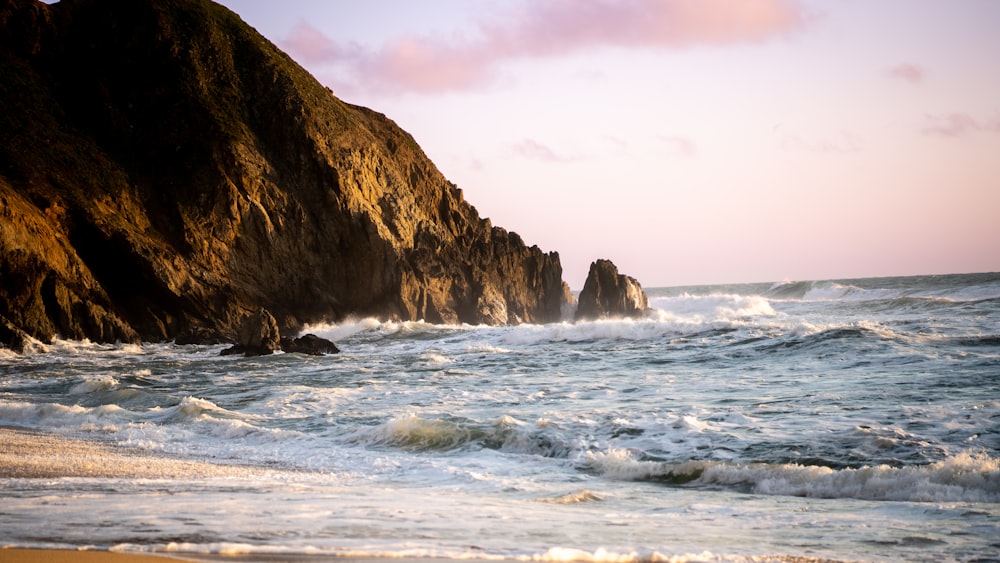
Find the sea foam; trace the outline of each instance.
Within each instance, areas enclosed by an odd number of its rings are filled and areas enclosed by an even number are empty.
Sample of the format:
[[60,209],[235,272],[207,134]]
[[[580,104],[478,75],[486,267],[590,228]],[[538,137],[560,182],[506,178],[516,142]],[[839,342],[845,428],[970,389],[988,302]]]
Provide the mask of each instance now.
[[110,390],[118,386],[120,382],[116,377],[109,376],[85,380],[71,387],[68,392],[71,395],[79,395],[97,392]]
[[1000,466],[997,459],[984,455],[964,452],[927,466],[892,467],[884,465],[839,469],[794,464],[736,463],[708,461],[692,461],[677,463],[638,461],[630,451],[612,450],[607,452],[588,454],[587,465],[604,476],[615,479],[662,482],[673,485],[743,487],[756,494],[891,501],[930,502],[1000,502]]

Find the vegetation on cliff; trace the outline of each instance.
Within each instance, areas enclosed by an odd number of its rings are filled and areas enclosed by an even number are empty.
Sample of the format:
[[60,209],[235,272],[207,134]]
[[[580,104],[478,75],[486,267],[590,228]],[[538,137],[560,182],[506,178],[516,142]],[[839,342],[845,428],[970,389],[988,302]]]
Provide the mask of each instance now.
[[383,115],[339,100],[296,63],[225,8],[205,0],[64,0],[51,6],[32,0],[0,0],[0,285],[0,317],[6,333],[19,331],[46,342],[57,336],[104,341],[165,340],[181,335],[232,336],[244,315],[263,306],[274,314],[283,333],[293,332],[305,324],[363,314],[396,319],[497,324],[558,321],[566,295],[558,255],[525,245],[518,235],[492,226],[432,164],[411,137]]

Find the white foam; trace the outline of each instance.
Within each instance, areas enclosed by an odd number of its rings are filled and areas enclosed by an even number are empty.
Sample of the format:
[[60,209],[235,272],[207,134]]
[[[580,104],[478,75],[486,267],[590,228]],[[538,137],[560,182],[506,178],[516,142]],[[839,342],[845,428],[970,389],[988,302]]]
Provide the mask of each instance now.
[[124,553],[143,553],[192,554],[232,556],[241,556],[254,554],[271,555],[331,555],[330,551],[308,546],[294,549],[282,546],[272,546],[233,542],[194,543],[186,542],[172,542],[165,544],[157,545],[126,543],[118,544],[109,548],[109,552]]
[[770,466],[760,465],[743,465],[733,466],[715,465],[707,467],[699,482],[725,485],[751,483],[756,493],[828,498],[846,498],[919,502],[1000,502],[1000,472],[997,460],[986,456],[964,453],[927,466],[890,467],[885,465],[836,470],[830,468],[793,465]]
[[540,502],[554,504],[574,504],[590,502],[599,502],[605,500],[605,496],[586,489],[579,489],[579,490],[556,497],[550,497],[535,499],[535,502]]
[[693,295],[685,293],[679,296],[654,298],[651,303],[656,311],[657,318],[661,320],[694,324],[714,323],[743,320],[756,317],[772,317],[778,314],[766,297],[758,295],[744,295],[715,293],[708,295]]
[[591,551],[574,548],[554,547],[545,552],[527,557],[519,557],[518,559],[524,561],[528,560],[532,561],[562,563],[567,562],[610,563],[630,563],[647,562],[682,563],[713,562],[727,560],[732,562],[733,558],[723,558],[707,551],[696,554],[666,555],[655,551],[646,553],[634,552],[619,552],[602,549]]
[[467,345],[465,351],[468,353],[503,354],[512,352],[509,348],[505,348],[484,342],[478,342]]
[[99,423],[111,419],[119,421],[124,410],[116,405],[103,405],[93,408],[76,405],[68,406],[52,403],[33,403],[0,401],[0,424],[36,427],[46,429],[59,429],[64,428],[75,429],[83,425]]
[[462,446],[482,435],[482,431],[450,421],[422,418],[412,413],[393,418],[384,423],[357,431],[350,440],[375,445],[386,445],[421,450],[448,450]]
[[636,452],[619,448],[613,448],[603,452],[587,452],[585,462],[587,466],[608,478],[619,480],[630,480],[637,481],[664,477],[675,478],[683,482],[691,481],[704,471],[709,462],[693,461],[681,463],[674,463],[639,461],[635,459]]
[[866,292],[866,290],[850,285],[844,285],[836,281],[786,281],[775,283],[764,293],[769,297],[777,299],[786,299],[806,301],[830,301],[843,299],[849,296],[874,298],[874,294]]
[[150,410],[153,420],[164,422],[168,421],[175,422],[183,420],[196,420],[204,418],[209,413],[226,415],[237,418],[246,415],[240,415],[224,409],[208,400],[188,396],[183,398],[177,405],[165,408],[157,407]]
[[659,338],[667,335],[714,328],[725,328],[735,324],[742,326],[754,318],[779,316],[765,297],[718,294],[703,296],[685,295],[678,297],[654,298],[652,304],[654,309],[649,317],[636,319],[627,318],[551,323],[542,325],[526,324],[515,327],[501,327],[429,324],[422,321],[380,321],[370,318],[346,321],[342,323],[309,325],[304,330],[335,341],[340,341],[367,333],[382,337],[393,335],[457,333],[468,336],[469,342],[464,342],[465,352],[509,353],[511,347],[550,342],[580,342],[600,340],[642,340]]
[[553,547],[544,552],[514,556],[483,553],[477,550],[465,551],[444,551],[437,549],[362,550],[326,549],[313,546],[305,546],[293,548],[234,542],[195,543],[183,542],[172,542],[167,544],[157,545],[126,543],[115,545],[108,551],[122,553],[146,553],[219,555],[224,556],[264,555],[277,556],[322,556],[349,559],[400,559],[507,560],[558,563],[574,562],[601,563],[696,563],[752,561],[754,559],[735,556],[719,556],[708,551],[674,555],[664,554],[654,551],[644,553],[636,552],[618,552],[600,548],[593,551],[566,547]]
[[637,461],[630,450],[613,449],[606,452],[588,453],[586,462],[589,467],[607,477],[622,480],[662,480],[678,484],[749,487],[757,494],[918,502],[1000,502],[1000,461],[983,454],[962,453],[927,466],[890,467],[886,465],[841,469],[793,464],[741,464],[707,461],[692,461],[680,463]]
[[119,380],[110,376],[105,376],[92,379],[87,379],[73,386],[69,389],[68,394],[73,395],[80,395],[103,391],[107,391],[113,389],[119,385]]
[[420,355],[420,360],[427,364],[434,365],[441,365],[455,363],[454,359],[448,357],[439,351],[435,350],[427,350]]
[[[866,291],[860,288],[850,285],[845,285],[834,282],[812,282],[809,289],[805,293],[802,299],[806,301],[830,301],[842,299],[851,296],[865,297]],[[868,294],[867,298],[873,298],[876,296]]]
[[505,345],[528,345],[549,342],[582,342],[600,340],[642,340],[656,338],[676,332],[676,328],[669,323],[661,322],[655,319],[647,318],[643,319],[605,319],[572,323],[557,323],[542,325],[524,325],[513,331],[507,332],[501,337]]
[[144,353],[144,348],[142,344],[122,343],[94,343],[87,339],[79,340],[70,340],[58,338],[46,347],[46,351],[53,354],[105,358],[109,357],[138,355]]
[[341,323],[337,323],[333,324],[329,323],[309,324],[304,327],[301,332],[303,334],[311,333],[321,337],[326,338],[335,342],[343,340],[361,332],[377,330],[384,324],[377,319],[368,317],[360,319],[350,319]]

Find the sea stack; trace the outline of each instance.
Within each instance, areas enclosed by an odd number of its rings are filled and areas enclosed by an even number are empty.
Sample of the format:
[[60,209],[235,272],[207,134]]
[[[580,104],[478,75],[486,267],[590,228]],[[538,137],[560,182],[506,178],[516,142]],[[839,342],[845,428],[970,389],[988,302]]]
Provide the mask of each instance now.
[[0,180],[0,314],[11,342],[20,333],[48,343],[56,336],[102,342],[158,341],[235,334],[245,312],[263,307],[272,313],[283,336],[295,335],[307,323],[336,322],[350,315],[439,323],[504,324],[558,322],[564,301],[561,264],[557,252],[545,252],[480,216],[458,187],[446,180],[409,134],[379,112],[342,102],[300,66],[225,7],[203,0],[98,0],[47,4],[34,0],[7,0],[0,9]]
[[579,295],[577,309],[575,317],[576,321],[618,317],[635,318],[644,316],[649,308],[648,298],[637,279],[619,273],[617,267],[609,260],[600,259],[592,263],[585,284]]

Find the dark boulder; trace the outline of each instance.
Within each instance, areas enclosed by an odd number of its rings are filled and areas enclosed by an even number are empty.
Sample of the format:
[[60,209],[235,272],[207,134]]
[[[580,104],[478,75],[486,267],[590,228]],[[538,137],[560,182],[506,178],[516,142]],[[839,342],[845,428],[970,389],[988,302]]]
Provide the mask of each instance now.
[[243,354],[248,357],[255,356],[268,355],[281,348],[280,337],[277,322],[271,313],[263,308],[259,308],[246,317],[242,322],[239,329],[237,343],[232,347],[222,351],[222,355]]
[[175,345],[214,345],[227,343],[231,340],[218,331],[202,327],[192,327],[178,334],[174,341]]
[[5,318],[0,315],[0,347],[4,347],[16,353],[23,353],[28,346],[29,342],[29,337],[22,331],[13,325]]
[[313,334],[307,334],[297,338],[283,337],[280,342],[281,348],[285,353],[301,353],[311,355],[316,355],[335,354],[340,352],[337,347],[332,341],[317,336]]
[[578,304],[575,317],[576,321],[616,317],[638,318],[644,316],[649,308],[649,301],[639,282],[633,278],[619,273],[617,268],[611,261],[602,259],[592,263],[586,282],[578,298]]

